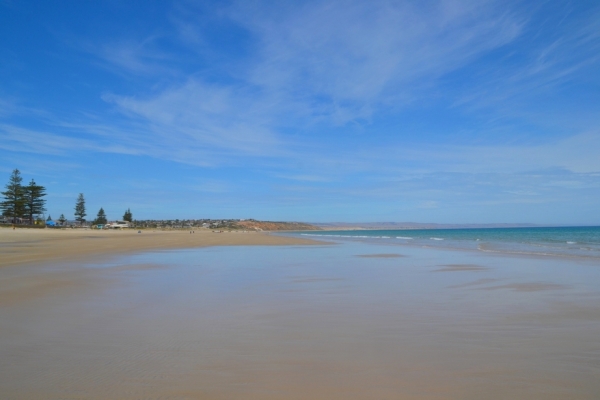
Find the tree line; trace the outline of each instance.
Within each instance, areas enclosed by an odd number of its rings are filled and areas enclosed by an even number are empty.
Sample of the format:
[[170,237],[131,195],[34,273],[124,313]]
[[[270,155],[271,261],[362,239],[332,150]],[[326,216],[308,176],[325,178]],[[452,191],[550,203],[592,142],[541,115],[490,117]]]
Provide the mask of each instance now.
[[[45,204],[46,188],[36,183],[33,178],[27,186],[22,184],[23,179],[19,170],[14,169],[5,187],[5,191],[1,192],[3,199],[0,203],[0,209],[2,212],[2,216],[8,218],[12,224],[23,223],[34,224],[34,217],[40,220],[40,216],[46,211]],[[75,220],[81,224],[85,224],[87,215],[84,195],[81,192],[76,200],[74,214]],[[92,223],[93,225],[104,224],[108,223],[106,213],[101,207]],[[129,207],[125,212],[123,216],[124,221],[132,222],[133,218]],[[62,225],[67,221],[63,213],[57,221]],[[45,222],[52,221],[51,215]]]

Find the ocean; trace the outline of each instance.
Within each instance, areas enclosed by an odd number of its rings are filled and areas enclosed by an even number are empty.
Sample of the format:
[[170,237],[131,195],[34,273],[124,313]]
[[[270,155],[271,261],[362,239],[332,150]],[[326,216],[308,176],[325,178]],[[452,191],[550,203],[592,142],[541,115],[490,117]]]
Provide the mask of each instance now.
[[600,259],[600,227],[549,227],[515,228],[449,229],[395,230],[348,230],[324,231],[296,234],[316,238],[366,241],[374,243],[393,245],[414,245],[424,247],[453,248],[493,253],[499,253],[544,256],[561,256]]

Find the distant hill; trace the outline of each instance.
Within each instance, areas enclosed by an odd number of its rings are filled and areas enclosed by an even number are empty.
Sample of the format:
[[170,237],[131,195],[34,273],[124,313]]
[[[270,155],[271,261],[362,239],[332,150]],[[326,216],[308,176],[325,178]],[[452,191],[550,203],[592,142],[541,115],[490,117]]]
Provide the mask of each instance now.
[[508,223],[500,224],[496,223],[484,224],[446,224],[426,223],[404,222],[372,222],[354,223],[332,222],[330,223],[314,223],[312,224],[324,230],[397,230],[424,229],[457,229],[480,228],[504,228],[527,227],[532,227],[541,226],[541,225],[521,223]]
[[268,231],[282,231],[284,230],[289,231],[312,230],[320,230],[321,228],[311,224],[296,222],[276,222],[268,221],[246,220],[241,221],[237,221],[231,225],[231,229],[257,230]]

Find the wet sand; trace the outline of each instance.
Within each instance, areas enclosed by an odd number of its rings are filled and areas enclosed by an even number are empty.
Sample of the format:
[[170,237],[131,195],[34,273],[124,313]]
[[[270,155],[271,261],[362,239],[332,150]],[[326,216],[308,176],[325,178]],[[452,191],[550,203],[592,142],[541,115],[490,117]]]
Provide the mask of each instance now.
[[460,264],[452,264],[448,265],[442,265],[440,269],[436,270],[436,272],[451,272],[472,271],[483,271],[487,269],[486,267],[478,265]]
[[195,230],[193,234],[188,231],[178,231],[142,230],[140,234],[137,230],[102,230],[68,229],[64,230],[54,229],[18,229],[0,228],[0,267],[28,263],[79,260],[93,260],[103,256],[110,256],[122,253],[160,249],[188,248],[212,246],[267,245],[302,245],[324,243],[306,239],[278,236],[273,236],[263,232],[227,232],[217,233],[204,229]]
[[484,254],[403,247],[401,257],[360,257],[356,255],[390,255],[389,247],[353,243],[334,246],[263,246],[216,247],[146,252],[98,260],[9,266],[0,270],[0,398],[175,399],[598,399],[600,394],[600,274],[598,265],[557,260],[491,256]]
[[365,254],[357,255],[357,257],[368,258],[396,258],[403,257],[403,255],[394,253],[385,253],[383,254]]

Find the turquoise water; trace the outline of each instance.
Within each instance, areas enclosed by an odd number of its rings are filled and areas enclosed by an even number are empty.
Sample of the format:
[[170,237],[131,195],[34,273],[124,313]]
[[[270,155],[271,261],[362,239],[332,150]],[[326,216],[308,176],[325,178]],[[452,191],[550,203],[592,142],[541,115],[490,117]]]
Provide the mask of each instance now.
[[469,249],[478,251],[523,254],[554,256],[565,256],[595,258],[600,258],[600,227],[537,227],[533,228],[497,228],[475,229],[434,229],[412,230],[363,230],[341,231],[323,231],[312,233],[298,233],[302,236],[321,237],[333,239],[346,240],[376,241],[380,243]]

